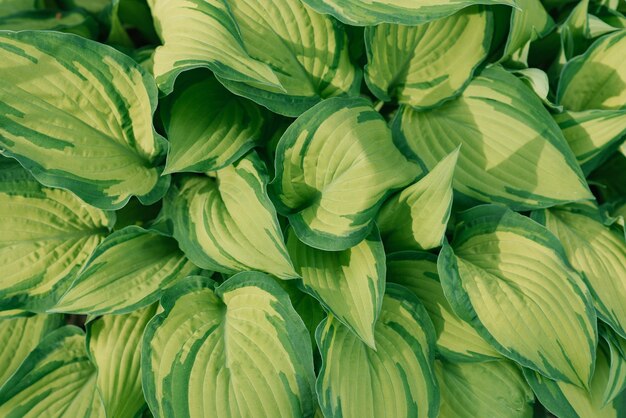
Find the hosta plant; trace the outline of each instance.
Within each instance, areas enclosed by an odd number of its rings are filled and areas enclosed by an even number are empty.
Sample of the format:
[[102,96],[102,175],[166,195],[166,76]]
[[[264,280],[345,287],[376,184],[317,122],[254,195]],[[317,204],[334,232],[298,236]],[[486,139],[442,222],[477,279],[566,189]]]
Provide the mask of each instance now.
[[0,0],[0,418],[625,418],[626,411],[626,2],[615,0]]

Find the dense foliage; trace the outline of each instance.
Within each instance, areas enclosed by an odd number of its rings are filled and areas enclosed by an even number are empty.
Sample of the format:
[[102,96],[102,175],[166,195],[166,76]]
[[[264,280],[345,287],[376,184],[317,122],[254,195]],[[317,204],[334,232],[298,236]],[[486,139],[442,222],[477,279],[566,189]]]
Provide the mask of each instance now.
[[0,0],[0,418],[204,418],[626,418],[626,234],[626,2],[617,0]]

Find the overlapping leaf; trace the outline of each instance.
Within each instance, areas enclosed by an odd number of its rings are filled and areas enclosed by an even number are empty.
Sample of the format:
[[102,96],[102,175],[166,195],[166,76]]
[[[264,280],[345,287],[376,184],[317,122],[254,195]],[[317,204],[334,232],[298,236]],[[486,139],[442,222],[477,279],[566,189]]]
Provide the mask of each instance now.
[[147,204],[162,198],[170,177],[160,177],[159,165],[164,151],[164,140],[153,130],[152,116],[157,100],[156,88],[150,76],[129,57],[111,48],[74,35],[40,31],[4,32],[0,33],[0,88],[3,92],[0,101],[0,149],[8,156],[16,157],[42,184],[69,189],[89,204],[105,209],[116,209],[123,206],[131,196],[136,195]]
[[251,154],[235,164],[224,168],[215,173],[215,177],[203,176],[185,177],[177,187],[172,189],[166,200],[166,211],[173,224],[174,236],[180,244],[181,248],[192,261],[202,268],[230,273],[248,270],[260,270],[284,279],[299,277],[293,267],[285,246],[274,208],[266,193],[267,175],[264,165],[256,155]]
[[404,186],[420,174],[420,169],[405,159],[394,144],[384,119],[363,99],[334,98],[326,100],[305,113],[290,126],[280,140],[276,153],[276,176],[271,184],[274,200],[280,213],[287,216],[298,238],[308,245],[325,250],[343,250],[354,246],[368,235],[375,215],[383,199],[394,189]]
[[171,289],[162,300],[164,311],[149,323],[144,335],[142,361],[142,378],[147,401],[155,417],[197,417],[238,418],[311,417],[315,414],[314,377],[311,348],[307,331],[291,305],[288,295],[268,276],[254,272],[238,273],[217,288],[210,279],[194,277],[180,283]]
[[479,333],[502,354],[551,378],[568,382],[583,387],[588,387],[593,370],[593,362],[598,338],[596,326],[596,317],[590,296],[580,276],[570,267],[561,244],[548,230],[528,218],[495,205],[484,205],[465,212],[460,217],[453,245],[444,245],[438,260],[438,269],[445,295],[456,313],[463,319],[471,323]]

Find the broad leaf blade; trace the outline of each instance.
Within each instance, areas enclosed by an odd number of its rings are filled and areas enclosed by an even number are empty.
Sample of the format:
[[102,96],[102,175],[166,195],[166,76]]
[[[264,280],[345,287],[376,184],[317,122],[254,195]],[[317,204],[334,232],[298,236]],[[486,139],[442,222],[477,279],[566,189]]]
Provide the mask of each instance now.
[[459,98],[431,111],[417,112],[407,107],[397,113],[394,123],[395,140],[407,155],[430,168],[460,145],[462,146],[455,174],[454,187],[460,193],[482,201],[502,203],[519,210],[546,207],[562,203],[592,198],[579,166],[559,128],[536,95],[521,81],[500,67],[492,67],[485,70],[471,82]]
[[400,103],[409,105],[418,109],[434,107],[458,95],[470,80],[475,69],[488,56],[493,28],[492,14],[485,9],[478,6],[467,8],[455,15],[416,26],[408,26],[389,24],[383,24],[366,28],[365,34],[368,62],[365,68],[365,79],[370,90],[380,99],[385,101],[396,100]]
[[424,305],[434,326],[436,335],[436,344],[439,355],[451,361],[486,361],[503,358],[501,354],[497,351],[468,323],[459,318],[453,311],[444,294],[439,278],[437,267],[437,255],[423,252],[407,252],[393,253],[387,259],[387,281],[399,284],[405,287],[415,294]]
[[144,335],[142,359],[142,375],[147,401],[156,417],[186,417],[197,418],[212,415],[228,418],[312,417],[315,413],[314,378],[311,348],[307,331],[291,305],[288,295],[268,276],[255,272],[244,272],[236,275],[214,290],[215,283],[205,278],[194,277],[180,283],[170,290],[162,300],[164,312],[156,316],[149,324]]
[[269,273],[283,279],[289,279],[298,277],[293,267],[285,246],[275,210],[266,192],[268,178],[265,166],[256,154],[251,154],[235,164],[228,166],[216,172],[214,177],[202,176],[186,177],[182,179],[178,187],[172,188],[165,201],[166,214],[173,224],[174,236],[180,244],[181,248],[192,261],[202,268],[229,273],[248,270],[257,270]]
[[152,78],[129,57],[109,47],[72,35],[53,32],[24,31],[20,32],[0,32],[0,88],[3,92],[0,104],[0,147],[7,156],[15,157],[44,185],[69,189],[89,204],[105,209],[116,209],[124,206],[131,196],[136,195],[146,203],[151,203],[163,196],[169,182],[169,177],[160,177],[159,164],[164,152],[164,140],[156,134],[152,125],[152,114],[156,107],[157,91]]
[[445,244],[438,258],[438,269],[445,294],[456,313],[474,326],[476,330],[502,354],[549,377],[569,382],[587,388],[591,378],[597,342],[596,316],[589,293],[579,275],[570,267],[560,243],[548,230],[528,218],[495,205],[485,205],[463,212],[452,246]]
[[0,310],[20,308],[36,312],[42,312],[54,305],[69,287],[78,271],[112,227],[115,219],[111,214],[89,206],[69,191],[42,186],[13,159],[0,158],[0,264],[3,270],[0,282]]
[[376,350],[370,348],[331,315],[318,326],[316,337],[323,362],[317,380],[317,391],[321,408],[326,418],[354,418],[388,416],[396,418],[433,418],[437,416],[439,405],[439,392],[434,373],[434,331],[426,312],[415,296],[401,286],[390,284],[385,295],[380,316],[375,328]]
[[384,120],[365,99],[333,98],[320,103],[297,119],[287,130],[278,143],[275,162],[276,176],[270,186],[278,211],[288,217],[296,234],[305,244],[325,250],[338,251],[354,246],[368,235],[379,206],[391,190],[404,186],[420,174],[420,169],[406,160],[393,143],[390,132]]
[[349,249],[335,252],[320,250],[307,246],[298,239],[291,228],[288,233],[287,248],[306,291],[316,298],[336,319],[344,324],[369,346],[375,348],[374,326],[380,312],[385,284],[385,253],[378,233],[375,231],[357,245]]
[[162,234],[135,226],[129,226],[108,236],[97,248],[70,289],[52,310],[56,312],[66,312],[97,315],[126,313],[150,304],[158,299],[163,290],[177,281],[200,270],[186,259],[175,240]]

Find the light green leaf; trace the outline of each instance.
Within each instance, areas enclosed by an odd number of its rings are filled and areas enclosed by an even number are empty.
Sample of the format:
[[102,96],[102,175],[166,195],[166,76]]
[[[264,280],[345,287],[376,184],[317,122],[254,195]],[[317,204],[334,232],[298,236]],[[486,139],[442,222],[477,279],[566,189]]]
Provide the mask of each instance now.
[[156,313],[157,305],[156,304],[122,315],[106,315],[87,324],[87,349],[97,369],[97,387],[102,400],[107,417],[116,418],[136,418],[146,406],[142,390],[140,370],[141,366],[141,345],[143,332],[148,322]]
[[517,0],[390,0],[304,0],[304,2],[319,12],[332,15],[346,24],[360,26],[371,26],[383,23],[392,23],[412,26],[449,16],[466,7],[479,4],[492,5],[502,4],[515,7]]
[[214,178],[206,176],[190,176],[183,178],[178,186],[172,189],[166,198],[165,207],[167,215],[173,224],[174,236],[187,256],[196,264],[202,268],[229,273],[247,270],[257,270],[269,273],[283,279],[290,279],[298,277],[293,267],[285,246],[275,210],[266,192],[268,178],[265,166],[255,154],[251,154],[236,164],[217,171]]
[[207,71],[194,71],[185,74],[179,78],[174,93],[161,101],[161,116],[167,132],[170,145],[165,172],[202,172],[218,170],[234,162],[259,143],[262,139],[265,115],[258,106],[247,100],[231,94]]
[[496,361],[476,363],[453,363],[445,361],[435,361],[435,368],[441,392],[441,406],[439,418],[532,418],[534,397],[519,368],[513,363],[509,361]]
[[340,322],[331,315],[318,326],[316,337],[323,361],[317,380],[317,392],[322,412],[326,418],[392,417],[397,418],[436,418],[439,407],[439,392],[433,369],[435,336],[432,325],[424,308],[413,294],[401,286],[389,284],[383,300],[381,313],[375,329],[376,350],[372,349]]
[[530,219],[499,206],[484,204],[459,215],[459,223],[452,246],[444,244],[438,260],[438,269],[445,295],[457,315],[474,326],[478,333],[503,355],[546,376],[586,387],[590,383],[597,340],[596,317],[590,296],[580,276],[569,266],[562,245],[548,230]]
[[370,347],[375,348],[374,326],[380,312],[385,286],[385,253],[378,231],[374,230],[368,237],[352,248],[341,251],[326,251],[313,248],[301,242],[290,227],[288,234],[287,248],[298,273],[302,278],[304,289],[313,296],[339,321],[345,325]]
[[43,339],[37,348],[29,354],[22,364],[0,390],[0,415],[4,418],[39,418],[43,417],[58,418],[64,417],[89,418],[103,418],[100,399],[95,386],[96,374],[85,349],[84,333],[78,327],[65,326],[51,333]]
[[0,279],[0,309],[5,310],[19,308],[41,313],[54,305],[70,285],[79,269],[112,227],[115,218],[111,214],[87,205],[71,192],[42,186],[13,159],[0,158],[0,264],[2,268]]
[[536,95],[521,81],[498,66],[485,69],[479,76],[475,77],[459,98],[431,111],[417,112],[407,107],[398,112],[393,123],[394,138],[402,150],[409,156],[429,168],[433,167],[442,159],[460,145],[462,146],[454,178],[454,188],[460,193],[482,201],[503,203],[517,210],[546,207],[566,202],[592,198],[577,162],[559,128]]
[[365,68],[365,79],[370,90],[380,99],[385,101],[396,100],[419,109],[434,107],[458,95],[470,80],[475,69],[486,57],[490,48],[493,27],[492,14],[481,6],[467,8],[452,16],[415,26],[384,24],[365,28],[365,44],[367,48],[368,63]]
[[385,120],[371,106],[367,100],[359,98],[336,98],[326,100],[305,113],[290,126],[282,137],[277,147],[275,165],[276,176],[270,185],[277,210],[288,218],[298,238],[308,245],[325,250],[340,251],[354,246],[369,234],[375,216],[381,203],[391,190],[404,186],[419,176],[420,168],[405,159],[395,146]]
[[39,315],[0,319],[0,356],[0,388],[18,368],[27,356],[49,332],[59,327],[62,322],[62,316],[58,315],[51,315],[41,314]]
[[389,198],[382,206],[376,220],[387,253],[405,250],[423,250],[438,247],[442,244],[451,210],[453,197],[452,180],[459,153],[458,149],[447,156],[434,167],[432,171],[417,182]]
[[0,30],[51,30],[72,33],[91,39],[95,39],[98,34],[98,26],[96,21],[84,12],[75,10],[66,11],[48,10],[34,10],[15,14],[4,17],[0,17]]
[[603,395],[602,405],[607,405],[611,403],[626,390],[626,339],[620,337],[610,330],[604,329],[603,336],[608,349],[606,354],[609,360],[609,365],[608,380]]
[[260,103],[274,112],[290,116],[297,116],[324,98],[359,91],[360,76],[349,60],[346,36],[342,27],[333,20],[306,7],[298,0],[232,0],[227,3],[219,0],[157,0],[151,9],[165,46],[157,48],[155,58],[155,76],[160,87],[166,94],[172,90],[174,79],[181,71],[199,67],[209,67],[229,90]]
[[178,284],[166,293],[161,301],[165,312],[156,316],[147,326],[143,341],[142,362],[142,378],[147,401],[156,418],[200,418],[210,416],[222,418],[305,418],[313,416],[316,407],[312,353],[307,330],[290,303],[288,295],[270,277],[258,272],[243,272],[232,277],[214,290],[215,283],[209,279],[198,277],[190,278]]
[[626,243],[621,234],[604,225],[604,219],[599,210],[593,205],[572,204],[553,208],[544,211],[533,213],[533,218],[550,230],[561,242],[569,260],[573,267],[581,273],[593,297],[594,304],[599,318],[608,324],[625,339],[626,337],[626,271]]
[[0,17],[4,17],[10,15],[21,12],[34,10],[37,8],[36,4],[38,0],[0,0]]
[[598,350],[595,363],[594,372],[589,391],[565,382],[552,380],[540,375],[532,370],[524,369],[524,375],[540,402],[551,412],[561,418],[622,418],[626,410],[626,400],[623,394],[608,405],[603,405],[603,396],[609,376],[609,361],[603,350]]
[[110,235],[100,244],[82,270],[70,289],[61,299],[52,311],[94,315],[127,313],[150,304],[159,298],[164,288],[173,284],[180,279],[197,272],[198,268],[185,258],[174,239],[153,231],[134,226],[129,226]]
[[554,28],[554,21],[546,11],[543,6],[540,0],[516,0],[516,7],[512,8],[510,20],[510,30],[504,50],[502,61],[507,59],[531,42],[544,36]]
[[626,109],[626,62],[623,57],[626,46],[626,30],[621,30],[600,38],[588,49],[586,53],[569,61],[563,70],[557,92],[557,101],[568,110],[577,111],[596,109],[608,109],[613,110]]
[[170,177],[160,177],[160,170],[157,166],[162,158],[165,142],[153,129],[152,115],[157,103],[157,90],[151,77],[129,57],[109,47],[74,35],[40,31],[0,32],[0,88],[4,93],[0,101],[0,149],[8,156],[15,157],[44,185],[69,189],[89,204],[105,209],[122,208],[132,195],[136,195],[145,203],[152,203],[164,195]]
[[548,75],[542,70],[535,68],[525,68],[521,69],[513,70],[512,73],[519,77],[527,86],[531,88],[534,92],[541,100],[545,106],[554,111],[558,112],[562,112],[563,110],[562,106],[555,105],[550,98],[550,87]]
[[619,146],[626,138],[626,108],[618,110],[587,110],[578,112],[568,111],[553,115],[576,157],[584,172],[588,174],[602,164]]
[[503,358],[501,354],[497,351],[468,323],[460,319],[454,312],[445,297],[439,278],[437,267],[437,256],[429,253],[407,251],[391,254],[387,260],[387,282],[397,283],[405,287],[414,293],[424,305],[435,328],[437,350],[440,355],[451,361],[486,361]]

